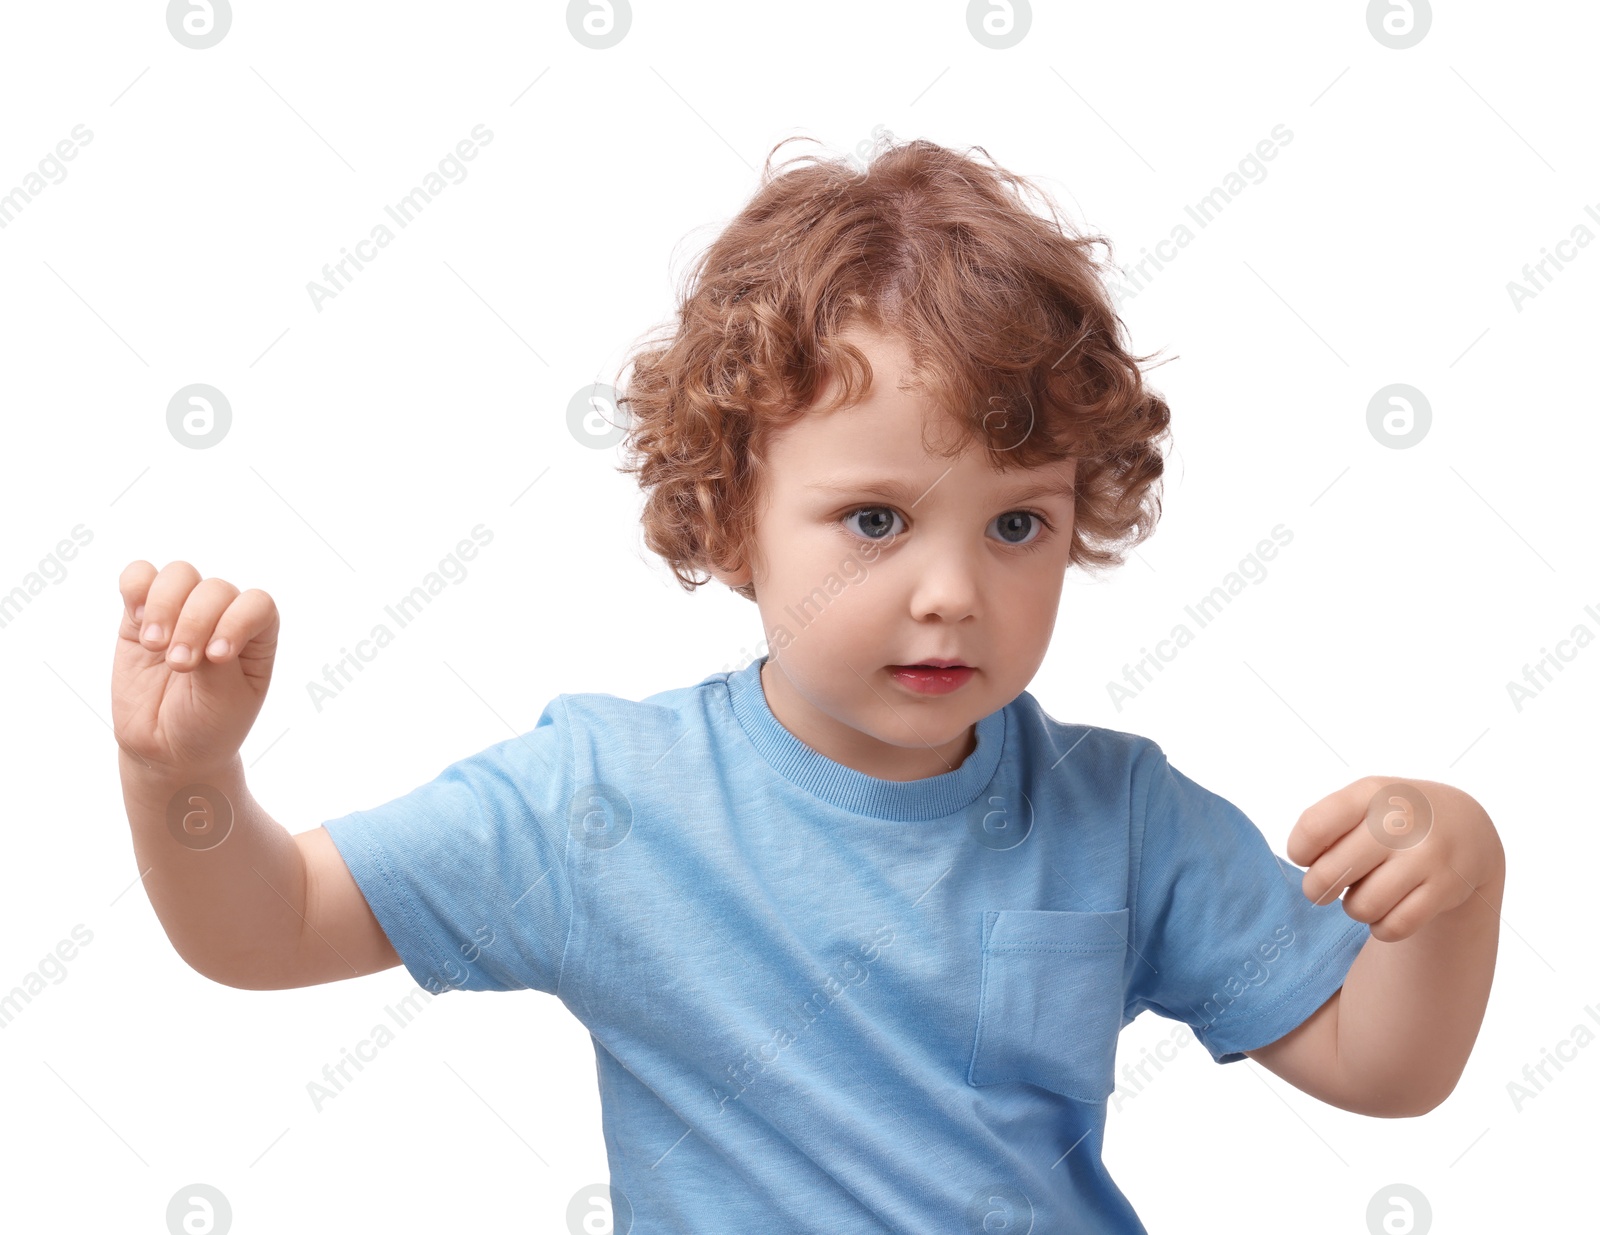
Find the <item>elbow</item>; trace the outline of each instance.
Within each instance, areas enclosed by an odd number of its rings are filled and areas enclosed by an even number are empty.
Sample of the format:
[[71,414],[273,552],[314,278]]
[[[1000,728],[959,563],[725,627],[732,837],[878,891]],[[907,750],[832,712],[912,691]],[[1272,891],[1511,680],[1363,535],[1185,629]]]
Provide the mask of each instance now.
[[194,973],[214,983],[234,989],[252,989],[241,974],[210,963],[201,963],[184,956],[185,962]]
[[1456,1080],[1452,1080],[1443,1089],[1423,1090],[1411,1093],[1388,1091],[1381,1098],[1350,1108],[1370,1117],[1389,1119],[1417,1118],[1430,1113],[1443,1103],[1454,1090]]
[[1411,1112],[1408,1117],[1416,1117],[1430,1113],[1444,1102],[1454,1090],[1456,1082],[1452,1081],[1449,1085],[1440,1092],[1426,1099]]
[[260,991],[281,989],[294,983],[285,983],[280,975],[258,965],[237,962],[227,963],[216,957],[192,957],[180,954],[189,968],[202,977],[223,986],[238,990]]
[[276,989],[275,987],[252,980],[243,975],[232,975],[224,976],[216,974],[202,972],[202,975],[212,981],[235,990],[263,990]]

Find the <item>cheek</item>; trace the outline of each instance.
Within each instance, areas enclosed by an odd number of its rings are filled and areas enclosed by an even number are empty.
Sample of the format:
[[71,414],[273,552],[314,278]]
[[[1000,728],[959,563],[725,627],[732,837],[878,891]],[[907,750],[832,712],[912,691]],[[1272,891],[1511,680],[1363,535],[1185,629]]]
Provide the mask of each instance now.
[[865,581],[870,574],[871,564],[854,554],[847,554],[840,561],[837,573],[844,586],[853,587]]
[[1062,594],[1062,579],[1054,572],[1043,574],[1022,572],[1007,578],[991,592],[994,612],[1020,628],[1049,627],[1053,624]]
[[774,551],[782,551],[795,568],[790,573],[820,583],[829,577],[842,581],[858,580],[871,570],[880,555],[872,542],[851,535],[840,526],[828,521],[825,517],[811,516],[797,521],[781,533]]

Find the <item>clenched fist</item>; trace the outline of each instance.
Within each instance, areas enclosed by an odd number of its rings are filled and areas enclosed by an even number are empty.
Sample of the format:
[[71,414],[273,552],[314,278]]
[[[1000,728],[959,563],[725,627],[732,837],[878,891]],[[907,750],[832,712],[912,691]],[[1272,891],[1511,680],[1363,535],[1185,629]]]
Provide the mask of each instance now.
[[112,687],[113,731],[120,748],[156,770],[198,775],[232,762],[260,709],[270,681],[279,627],[278,611],[271,597],[259,588],[243,592],[221,578],[203,579],[190,563],[175,560],[158,572],[148,560],[130,562],[118,579],[124,606],[115,651]]

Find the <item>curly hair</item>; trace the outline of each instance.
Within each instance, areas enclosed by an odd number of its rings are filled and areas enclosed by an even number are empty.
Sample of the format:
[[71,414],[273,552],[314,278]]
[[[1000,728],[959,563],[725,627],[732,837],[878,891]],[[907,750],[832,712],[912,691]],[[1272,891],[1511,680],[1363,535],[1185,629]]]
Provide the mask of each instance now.
[[[880,139],[862,169],[847,159],[800,158],[775,177],[771,160],[790,137],[772,147],[756,193],[689,270],[675,320],[622,363],[633,372],[617,402],[626,419],[623,467],[647,494],[641,518],[646,546],[666,561],[685,591],[712,580],[706,569],[738,570],[753,539],[765,443],[810,410],[832,410],[864,395],[873,377],[866,356],[838,335],[856,323],[904,341],[920,389],[963,428],[946,458],[979,441],[997,470],[1076,459],[1074,527],[1068,562],[1092,572],[1115,565],[1153,532],[1161,511],[1162,441],[1168,438],[1169,408],[1144,382],[1138,363],[1119,342],[1125,329],[1100,278],[1092,247],[1109,241],[1060,226],[1055,205],[1041,190],[1049,220],[1026,208],[1027,181],[926,140]],[[812,409],[834,374],[841,378],[840,394],[824,408]],[[754,601],[754,587],[732,589]]]

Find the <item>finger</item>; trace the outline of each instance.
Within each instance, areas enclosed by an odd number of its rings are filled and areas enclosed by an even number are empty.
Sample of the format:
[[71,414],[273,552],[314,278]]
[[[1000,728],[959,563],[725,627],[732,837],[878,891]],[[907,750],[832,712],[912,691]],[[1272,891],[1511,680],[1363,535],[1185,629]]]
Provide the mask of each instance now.
[[205,659],[220,663],[235,655],[272,653],[276,646],[279,618],[275,603],[266,591],[253,588],[237,594],[217,622],[205,649]]
[[1374,936],[1384,942],[1393,942],[1408,937],[1436,916],[1440,910],[1440,892],[1432,879],[1413,884],[1402,881],[1391,881],[1369,889],[1364,886],[1355,890],[1347,897],[1345,906],[1347,914],[1357,920],[1369,923]]
[[119,576],[118,587],[124,603],[125,609],[120,636],[138,641],[143,609],[149,589],[158,572],[152,563],[142,559],[128,563]]
[[140,641],[147,650],[160,651],[167,646],[179,614],[188,595],[200,580],[199,572],[189,563],[175,560],[162,569],[150,585],[145,602],[145,608],[141,623]]
[[167,647],[167,663],[171,668],[181,671],[190,671],[205,660],[205,647],[213,641],[213,632],[222,616],[239,592],[234,585],[220,578],[208,578],[197,584],[185,599]]
[[1392,853],[1373,839],[1362,820],[1354,826],[1311,864],[1303,878],[1302,891],[1315,905],[1331,904],[1351,887],[1377,869]]
[[1286,854],[1297,866],[1310,867],[1325,852],[1365,818],[1367,807],[1372,795],[1383,782],[1379,778],[1367,777],[1356,781],[1328,795],[1303,811],[1286,842]]

